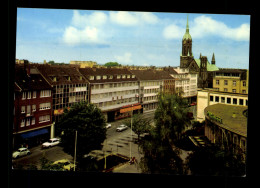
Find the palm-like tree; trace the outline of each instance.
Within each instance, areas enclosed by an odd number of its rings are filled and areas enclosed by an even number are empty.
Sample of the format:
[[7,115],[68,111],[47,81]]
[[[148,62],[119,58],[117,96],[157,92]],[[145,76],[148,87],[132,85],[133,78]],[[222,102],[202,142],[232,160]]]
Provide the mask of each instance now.
[[156,131],[160,133],[161,137],[162,140],[166,139],[172,142],[179,140],[181,136],[181,134],[185,129],[185,128],[190,122],[190,121],[187,115],[188,110],[187,107],[188,104],[186,100],[181,97],[177,95],[166,94],[164,93],[160,93],[159,95],[158,106],[157,110],[155,112],[155,117]]

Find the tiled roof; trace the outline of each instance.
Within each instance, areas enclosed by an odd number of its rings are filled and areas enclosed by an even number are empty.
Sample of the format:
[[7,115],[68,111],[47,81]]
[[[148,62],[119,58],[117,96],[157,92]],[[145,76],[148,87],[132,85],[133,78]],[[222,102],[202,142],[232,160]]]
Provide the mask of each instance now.
[[29,74],[29,76],[23,66],[15,66],[15,88],[13,88],[17,91],[26,90],[36,90],[47,89],[51,89],[51,87],[40,74]]
[[[210,64],[207,60],[207,71],[218,71],[219,69],[216,65],[212,64]],[[194,59],[198,66],[199,68],[200,66],[200,62],[201,64],[200,59]]]
[[135,74],[138,79],[141,80],[158,80],[173,79],[173,77],[171,77],[168,71],[158,71],[151,69],[149,70],[129,70],[134,74]]
[[87,81],[77,69],[77,67],[70,66],[68,65],[38,65],[37,68],[40,72],[46,79],[51,85],[66,84],[75,84],[86,83]]

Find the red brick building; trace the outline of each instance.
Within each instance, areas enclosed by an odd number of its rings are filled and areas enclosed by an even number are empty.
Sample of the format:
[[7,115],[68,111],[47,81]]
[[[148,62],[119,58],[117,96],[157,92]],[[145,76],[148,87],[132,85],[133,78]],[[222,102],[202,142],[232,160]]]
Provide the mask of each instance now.
[[52,125],[52,88],[39,73],[33,66],[26,62],[22,65],[16,65],[15,68],[14,98],[14,112],[13,135],[13,145],[16,149],[16,147],[25,146],[31,146],[40,144],[43,141],[50,138],[53,134]]

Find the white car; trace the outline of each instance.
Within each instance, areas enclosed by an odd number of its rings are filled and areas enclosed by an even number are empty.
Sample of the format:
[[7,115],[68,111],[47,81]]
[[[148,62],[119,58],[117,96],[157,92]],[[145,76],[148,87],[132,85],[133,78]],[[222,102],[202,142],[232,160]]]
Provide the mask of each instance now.
[[27,148],[20,148],[12,154],[13,159],[14,158],[18,158],[23,156],[28,155],[31,153]]
[[58,138],[53,138],[51,139],[50,139],[46,142],[42,144],[42,148],[47,148],[55,146],[59,144],[60,143],[60,139]]
[[106,124],[106,127],[107,129],[111,127],[111,124]]
[[123,124],[121,125],[115,129],[117,130],[115,131],[120,132],[126,130],[128,127],[125,125]]

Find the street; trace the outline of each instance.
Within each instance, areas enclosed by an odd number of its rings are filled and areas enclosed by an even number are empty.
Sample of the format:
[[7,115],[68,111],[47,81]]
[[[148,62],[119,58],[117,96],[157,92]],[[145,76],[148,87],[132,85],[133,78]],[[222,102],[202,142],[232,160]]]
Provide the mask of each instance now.
[[[107,139],[103,142],[103,146],[102,150],[95,150],[89,153],[98,159],[103,157],[111,153],[118,153],[125,156],[130,157],[130,145],[131,147],[131,156],[136,158],[138,160],[142,157],[138,150],[138,145],[134,141],[138,136],[132,131],[132,142],[131,139],[131,129],[129,128],[121,132],[117,132],[116,129],[119,125],[123,124],[123,120],[119,120],[111,123],[111,127],[107,129]],[[31,154],[17,159],[13,159],[13,168],[16,169],[21,169],[19,168],[27,169],[33,165],[37,167],[37,169],[41,169],[40,159],[44,156],[50,161],[54,161],[62,159],[67,159],[73,162],[73,156],[63,152],[63,148],[59,146],[55,146],[51,148],[46,149],[42,149],[40,145],[29,149],[31,152]],[[153,118],[154,113],[148,113],[144,114],[144,118]]]

